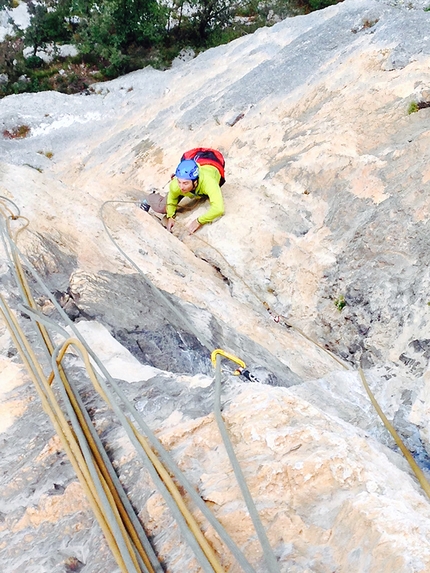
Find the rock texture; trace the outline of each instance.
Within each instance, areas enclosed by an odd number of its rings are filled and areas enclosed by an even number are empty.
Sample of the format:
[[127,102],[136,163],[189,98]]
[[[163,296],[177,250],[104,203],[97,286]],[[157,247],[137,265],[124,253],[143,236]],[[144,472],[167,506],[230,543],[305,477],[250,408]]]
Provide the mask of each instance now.
[[[0,103],[1,133],[26,125],[31,129],[26,139],[1,138],[0,195],[12,201],[31,224],[18,235],[18,245],[67,314],[118,378],[122,387],[259,573],[267,570],[214,420],[211,349],[222,347],[243,359],[260,382],[250,383],[224,372],[223,414],[236,451],[282,572],[424,572],[430,569],[429,503],[369,402],[355,369],[361,364],[382,407],[427,474],[429,443],[429,187],[430,17],[424,5],[348,0],[325,10],[286,20],[160,73],[149,68],[95,87],[93,92],[70,96],[49,92],[6,97]],[[115,571],[116,566],[18,357],[5,326],[0,322],[1,435],[0,569],[7,572]],[[78,357],[68,357],[89,408],[98,412],[96,425],[117,462],[118,471],[169,572],[200,570],[117,422],[92,390]],[[138,202],[154,187],[163,192],[184,149],[202,145],[220,148],[226,158],[225,217],[189,236],[186,225],[205,209],[205,205],[184,207],[170,235],[155,217],[138,209]],[[1,289],[30,336],[31,331],[3,249],[1,256]],[[65,325],[45,290],[32,279],[35,296],[44,315]],[[229,571],[239,570],[210,528],[204,531]],[[411,103],[419,103],[417,113],[408,113]]]

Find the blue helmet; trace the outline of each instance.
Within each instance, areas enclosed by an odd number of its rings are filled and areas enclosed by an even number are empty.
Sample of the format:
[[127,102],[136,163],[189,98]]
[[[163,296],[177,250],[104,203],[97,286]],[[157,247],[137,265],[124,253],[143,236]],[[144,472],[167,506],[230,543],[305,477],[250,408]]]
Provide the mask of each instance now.
[[191,160],[184,160],[180,162],[176,170],[175,174],[177,178],[194,181],[198,179],[199,173],[198,165],[194,160],[190,159]]

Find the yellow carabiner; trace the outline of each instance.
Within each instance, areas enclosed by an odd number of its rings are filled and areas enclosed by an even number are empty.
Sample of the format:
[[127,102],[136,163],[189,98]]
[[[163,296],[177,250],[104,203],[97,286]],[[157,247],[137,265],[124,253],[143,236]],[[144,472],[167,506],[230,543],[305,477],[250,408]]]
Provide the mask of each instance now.
[[215,349],[211,354],[211,360],[214,367],[216,366],[216,357],[218,354],[236,363],[243,368],[247,367],[246,366],[246,365],[242,360],[235,356],[222,350],[223,349]]

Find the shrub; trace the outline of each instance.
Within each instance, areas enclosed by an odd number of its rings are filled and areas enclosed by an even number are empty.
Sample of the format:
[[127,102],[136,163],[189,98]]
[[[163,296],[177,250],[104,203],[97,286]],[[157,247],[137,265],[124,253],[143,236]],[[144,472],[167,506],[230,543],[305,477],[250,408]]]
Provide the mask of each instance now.
[[26,60],[26,64],[28,68],[33,69],[39,68],[43,66],[45,62],[38,56],[33,56],[35,55],[28,57]]
[[336,300],[335,298],[334,304],[339,311],[340,313],[346,305],[346,301],[345,300],[344,295],[340,295]]
[[414,101],[410,103],[408,107],[408,113],[409,115],[418,111],[419,110],[418,103]]
[[7,139],[21,139],[26,137],[30,134],[31,128],[27,125],[21,125],[9,130],[4,130],[3,132],[3,136]]
[[[0,74],[7,74],[8,82],[0,85],[0,97],[14,93],[54,90],[70,93],[76,93],[87,89],[96,81],[104,81],[149,65],[165,70],[184,47],[191,47],[196,53],[253,32],[262,26],[273,24],[279,19],[325,7],[342,0],[267,0],[244,0],[239,4],[234,0],[172,0],[168,3],[155,0],[25,0],[30,14],[30,24],[25,31],[15,30],[16,36],[0,44]],[[72,42],[79,50],[79,56],[62,59],[57,57],[47,64],[35,55],[39,47],[43,49],[49,44],[59,45]],[[31,46],[33,55],[25,60],[22,53],[23,45]],[[0,7],[5,6],[11,7],[15,0],[0,0]]]
[[308,12],[320,10],[332,5],[334,5],[341,2],[343,0],[298,0],[297,4]]

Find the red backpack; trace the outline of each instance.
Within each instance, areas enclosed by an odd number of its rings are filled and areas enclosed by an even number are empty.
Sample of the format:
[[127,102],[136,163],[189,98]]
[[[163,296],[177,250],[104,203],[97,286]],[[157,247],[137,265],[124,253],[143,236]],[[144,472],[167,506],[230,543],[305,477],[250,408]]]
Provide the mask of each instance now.
[[194,160],[197,164],[202,165],[211,165],[217,168],[220,173],[221,177],[219,185],[222,186],[225,182],[225,161],[223,155],[218,151],[214,149],[208,148],[194,148],[184,153],[181,158],[181,161],[186,160]]

